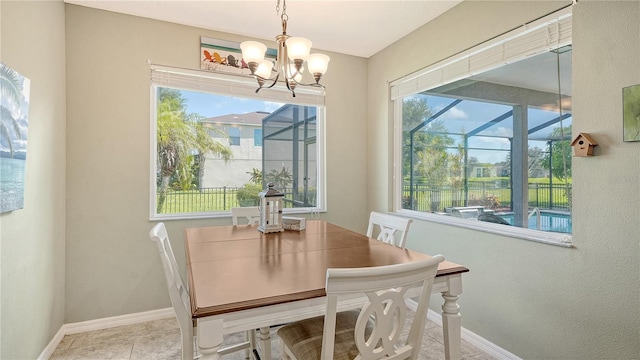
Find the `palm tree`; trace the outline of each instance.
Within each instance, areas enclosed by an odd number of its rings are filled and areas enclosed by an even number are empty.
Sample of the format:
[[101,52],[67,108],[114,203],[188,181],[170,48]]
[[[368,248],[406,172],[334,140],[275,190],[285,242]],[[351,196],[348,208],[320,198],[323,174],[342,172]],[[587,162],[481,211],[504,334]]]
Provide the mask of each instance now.
[[199,122],[189,121],[196,116],[186,114],[184,100],[179,90],[164,88],[159,88],[158,97],[159,101],[157,119],[157,139],[158,165],[160,180],[158,190],[159,196],[157,206],[157,213],[161,213],[165,200],[171,177],[178,172],[182,174],[191,173],[193,162],[194,151],[200,154],[201,162],[203,164],[206,153],[210,152],[220,156],[226,161],[231,158],[232,152],[230,148],[211,138]]
[[258,169],[254,168],[251,168],[253,169],[249,172],[245,172],[250,175],[250,182],[254,184],[262,185],[262,177],[263,179],[262,171]]
[[[18,105],[20,104],[20,99],[23,89],[22,85],[16,72],[4,64],[0,64],[0,87],[2,97],[7,99],[11,103]],[[18,139],[21,139],[22,137],[18,121],[13,115],[11,110],[2,104],[0,108],[0,141],[4,140],[8,145],[11,157],[13,158],[14,154],[13,143],[10,133],[11,129],[16,134]]]

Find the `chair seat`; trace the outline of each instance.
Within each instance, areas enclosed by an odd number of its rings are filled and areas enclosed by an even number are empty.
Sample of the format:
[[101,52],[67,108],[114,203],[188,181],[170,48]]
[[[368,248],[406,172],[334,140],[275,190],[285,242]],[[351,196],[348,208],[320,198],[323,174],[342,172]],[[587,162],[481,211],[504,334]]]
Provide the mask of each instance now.
[[[324,321],[324,316],[320,316],[289,324],[281,328],[276,332],[286,346],[291,352],[295,359],[304,360],[320,359],[321,357]],[[336,328],[334,358],[336,360],[353,360],[359,353],[355,343],[354,334],[354,330],[360,311],[354,310],[352,311],[341,312],[336,314]],[[369,321],[366,333],[370,333],[373,327]]]

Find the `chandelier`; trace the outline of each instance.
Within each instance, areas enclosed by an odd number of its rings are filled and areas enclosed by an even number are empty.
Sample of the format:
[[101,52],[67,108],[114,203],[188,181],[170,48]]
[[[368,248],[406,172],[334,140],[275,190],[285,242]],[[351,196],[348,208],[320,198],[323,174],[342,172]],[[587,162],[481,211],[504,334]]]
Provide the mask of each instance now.
[[[276,13],[280,15],[282,26],[282,34],[276,36],[278,47],[275,68],[273,61],[264,59],[267,48],[264,44],[254,41],[245,41],[240,44],[243,59],[247,64],[252,76],[256,79],[258,84],[257,93],[263,88],[271,88],[281,79],[295,98],[295,89],[298,85],[324,87],[319,81],[328,68],[329,56],[322,54],[310,54],[312,42],[305,38],[287,36],[287,24],[288,16],[286,12],[286,0],[283,0],[282,12],[280,12],[280,0],[277,0]],[[309,71],[313,76],[315,83],[301,84],[305,61]]]

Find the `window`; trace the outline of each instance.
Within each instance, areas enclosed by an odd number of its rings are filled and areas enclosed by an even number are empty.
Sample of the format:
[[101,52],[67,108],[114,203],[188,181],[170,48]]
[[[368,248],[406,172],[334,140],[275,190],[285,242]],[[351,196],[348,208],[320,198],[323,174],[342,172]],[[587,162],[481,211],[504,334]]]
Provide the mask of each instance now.
[[231,207],[258,205],[260,192],[272,181],[285,195],[285,212],[324,211],[324,164],[322,156],[324,112],[323,95],[314,90],[307,93],[297,88],[295,99],[286,91],[265,88],[256,96],[253,79],[207,72],[153,66],[151,91],[152,105],[152,142],[151,219],[159,219],[228,216]]
[[392,83],[391,91],[395,106],[396,138],[396,179],[394,197],[396,210],[438,221],[483,230],[517,234],[529,238],[564,244],[570,243],[571,225],[571,68],[571,12],[563,10],[452,58]]
[[254,146],[261,146],[263,145],[262,130],[263,129],[254,129]]
[[239,146],[240,144],[240,129],[236,127],[231,127],[228,129],[229,143],[231,145],[235,145]]

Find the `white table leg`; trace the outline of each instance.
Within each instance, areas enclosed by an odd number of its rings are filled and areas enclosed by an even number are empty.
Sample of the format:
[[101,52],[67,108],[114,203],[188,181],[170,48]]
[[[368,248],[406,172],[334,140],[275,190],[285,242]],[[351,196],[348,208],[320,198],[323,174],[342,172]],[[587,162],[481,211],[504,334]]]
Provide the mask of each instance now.
[[271,345],[270,328],[268,327],[263,327],[261,328],[260,329],[260,336],[259,334],[261,345],[261,349],[262,351],[260,355],[262,360],[270,360],[272,359],[271,354]]
[[448,285],[448,291],[443,292],[444,303],[442,307],[442,317],[443,331],[445,350],[445,359],[450,360],[457,360],[462,359],[461,350],[461,320],[460,307],[457,302],[458,298],[462,291],[462,282],[461,275],[453,276],[447,279]]
[[205,318],[199,318],[197,321],[197,327],[198,349],[201,354],[200,360],[221,360],[221,355],[217,352],[221,347],[223,340],[223,323],[221,319],[212,320]]

